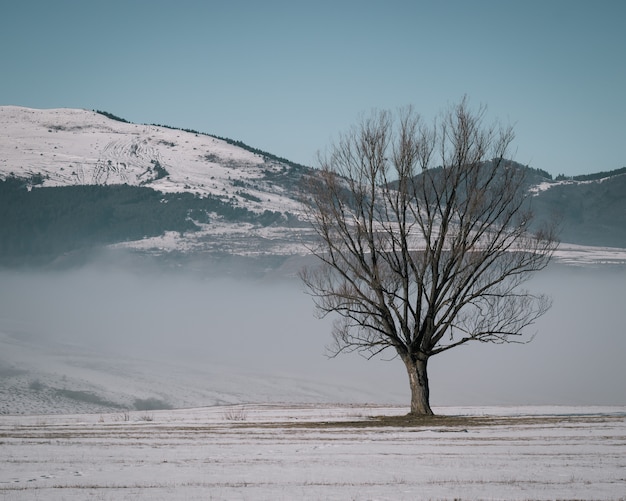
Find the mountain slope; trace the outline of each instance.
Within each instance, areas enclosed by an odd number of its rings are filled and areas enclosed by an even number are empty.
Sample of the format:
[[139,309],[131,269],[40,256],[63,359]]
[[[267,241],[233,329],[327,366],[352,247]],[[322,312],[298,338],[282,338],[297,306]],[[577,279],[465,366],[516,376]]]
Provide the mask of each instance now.
[[109,118],[101,113],[74,109],[37,110],[4,105],[0,110],[0,126],[4,132],[0,139],[0,175],[6,177],[12,174],[37,179],[42,187],[81,185],[106,185],[125,184],[152,188],[163,193],[189,192],[202,196],[210,195],[235,201],[258,213],[267,210],[298,210],[298,205],[277,179],[286,181],[290,172],[304,168],[275,161],[211,136],[158,126],[133,124]]
[[258,402],[306,402],[317,403],[346,402],[402,402],[398,394],[390,395],[378,390],[366,390],[337,382],[330,384],[322,378],[314,379],[291,374],[272,373],[271,369],[250,371],[240,367],[175,359],[144,359],[118,353],[91,349],[83,345],[62,343],[40,337],[0,332],[0,414],[34,414],[122,412],[126,410],[147,410]]
[[[107,113],[69,109],[38,110],[3,105],[0,109],[0,127],[4,132],[0,137],[0,264],[7,266],[56,262],[70,262],[103,248],[184,259],[194,256],[291,256],[304,253],[312,235],[304,220],[299,200],[302,177],[315,175],[316,171],[233,141],[191,131],[162,126],[133,124]],[[553,181],[548,173],[516,164],[517,168],[528,170],[529,189],[533,194],[532,203],[540,221],[560,217],[563,242],[591,246],[626,247],[626,174],[621,170],[581,179]]]
[[554,214],[561,220],[561,240],[584,245],[617,247],[626,248],[626,175],[621,168],[615,176],[607,172],[607,177],[587,181],[569,180],[541,184],[535,188],[536,194],[533,200],[533,207],[536,212],[546,217],[547,214]]
[[7,106],[0,108],[0,128],[7,133],[0,137],[0,186],[0,258],[9,264],[25,261],[43,262],[65,254],[106,245],[157,253],[176,251],[233,254],[293,254],[302,230],[298,187],[301,178],[312,170],[237,143],[202,134],[159,126],[131,124],[96,112],[68,109],[38,110]]

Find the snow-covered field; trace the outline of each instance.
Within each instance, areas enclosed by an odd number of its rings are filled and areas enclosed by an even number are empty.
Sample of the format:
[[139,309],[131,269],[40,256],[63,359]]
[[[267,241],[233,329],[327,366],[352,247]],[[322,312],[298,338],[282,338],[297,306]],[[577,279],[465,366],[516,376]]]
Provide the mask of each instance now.
[[[395,362],[362,361],[368,368],[349,358],[327,361],[319,351],[327,337],[324,324],[309,325],[308,297],[299,298],[292,283],[210,281],[82,271],[60,275],[2,274],[3,297],[0,303],[0,500],[130,500],[239,499],[243,500],[342,499],[470,499],[546,500],[551,499],[626,499],[626,409],[624,405],[623,268],[589,269],[565,266],[548,271],[535,285],[555,295],[555,306],[533,343],[517,347],[483,346],[457,351],[433,367],[433,399],[442,403],[508,402],[615,403],[620,406],[500,407],[435,407],[437,413],[454,417],[405,428],[395,421],[377,422],[372,416],[398,416],[407,413],[405,379],[384,372],[402,368]],[[173,410],[140,410],[136,400],[165,401]],[[589,332],[599,349],[589,358]],[[253,372],[250,364],[256,358],[265,371]]]
[[249,405],[165,411],[55,416],[0,416],[0,498],[8,500],[33,499],[60,500],[131,500],[240,499],[244,500],[345,499],[436,499],[493,499],[526,500],[557,499],[626,499],[626,407],[440,408],[435,411],[450,417],[410,427],[378,422],[373,416],[397,416],[406,412],[406,408],[393,407],[310,405]]
[[[233,365],[225,365],[206,360],[183,359],[173,356],[168,360],[163,357],[153,359],[137,358],[129,354],[65,343],[58,343],[33,336],[10,334],[0,332],[0,415],[28,415],[123,412],[127,409],[146,408],[176,408],[259,402],[267,403],[292,402],[322,403],[327,402],[380,402],[385,392],[352,387],[347,381],[330,383],[321,377],[314,378],[310,375],[286,374],[268,369],[247,369]],[[405,401],[396,395],[395,402]],[[395,400],[387,393],[389,402]]]
[[554,255],[555,261],[566,264],[577,266],[595,266],[607,264],[612,265],[620,265],[622,266],[626,264],[626,249],[621,248],[599,247],[585,246],[566,243],[561,243]]

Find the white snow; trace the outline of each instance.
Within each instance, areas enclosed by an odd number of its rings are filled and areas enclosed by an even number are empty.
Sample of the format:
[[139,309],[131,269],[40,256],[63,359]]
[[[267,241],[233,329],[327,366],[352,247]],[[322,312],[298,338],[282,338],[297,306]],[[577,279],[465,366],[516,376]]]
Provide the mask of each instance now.
[[[532,500],[552,499],[623,500],[626,492],[626,408],[436,408],[438,414],[467,416],[459,420],[414,427],[372,427],[371,416],[405,414],[407,408],[383,406],[279,405],[248,405],[147,412],[54,416],[1,416],[0,497],[7,500],[28,499],[65,500],[99,499],[104,500],[142,499],[161,500],[208,499],[274,500],[311,499],[400,500],[483,499]],[[362,427],[328,422],[362,421]]]
[[[153,188],[164,193],[189,192],[202,196],[234,197],[249,209],[258,212],[266,210],[281,211],[299,211],[299,204],[268,183],[259,180],[264,176],[262,171],[283,168],[266,162],[262,157],[214,137],[156,126],[127,123],[110,119],[96,112],[76,109],[32,109],[14,106],[0,106],[0,178],[16,173],[42,175],[44,179],[43,186],[62,186],[80,184],[120,184],[141,185]],[[261,199],[261,203],[240,197],[236,193],[242,189],[233,184],[237,181],[246,181],[246,193]],[[169,173],[167,177],[156,180],[155,161]]]
[[287,256],[308,254],[307,245],[312,241],[313,235],[312,229],[304,228],[290,228],[282,226],[273,226],[265,227],[248,223],[235,223],[222,221],[217,219],[208,224],[195,223],[201,228],[197,231],[181,234],[177,232],[167,232],[162,235],[135,241],[122,242],[110,245],[110,249],[133,249],[159,253],[175,251],[192,252],[218,252],[241,256],[254,256],[271,254]]
[[535,195],[535,196],[539,194],[540,192],[545,191],[560,183],[550,182],[543,182],[531,187],[529,191]]
[[567,179],[556,181],[545,181],[531,187],[529,191],[535,195],[535,196],[542,192],[558,186],[569,185],[587,185],[595,183],[602,183],[608,180],[611,176],[590,180],[579,180]]
[[556,260],[565,264],[581,266],[589,266],[606,264],[621,265],[626,265],[626,249],[621,248],[585,246],[566,243],[561,243],[554,255]]
[[[135,408],[137,399],[157,399],[175,408],[256,402],[343,402],[347,403],[381,401],[381,391],[357,389],[347,384],[336,383],[331,384],[322,377],[313,379],[293,373],[282,373],[268,368],[264,370],[225,365],[206,360],[196,360],[188,355],[182,358],[171,351],[169,359],[120,353],[129,347],[120,346],[115,352],[102,347],[95,348],[79,343],[60,342],[40,336],[30,336],[24,333],[12,334],[0,331],[0,414],[26,415],[47,414],[96,413]],[[396,403],[405,399],[395,398]]]

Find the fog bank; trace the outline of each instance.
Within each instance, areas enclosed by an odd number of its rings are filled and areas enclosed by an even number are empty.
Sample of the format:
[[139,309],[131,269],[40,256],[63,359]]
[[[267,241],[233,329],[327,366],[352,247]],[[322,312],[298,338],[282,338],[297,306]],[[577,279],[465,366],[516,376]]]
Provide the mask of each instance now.
[[[195,364],[213,364],[265,374],[285,375],[372,391],[379,402],[408,402],[409,395],[405,372],[400,360],[366,360],[354,353],[330,359],[325,356],[325,346],[331,342],[331,320],[315,319],[312,301],[296,279],[250,280],[195,276],[185,273],[152,273],[92,268],[71,271],[31,273],[0,272],[0,331],[87,347],[103,354]],[[624,300],[626,293],[626,268],[585,269],[555,265],[532,280],[530,287],[552,295],[555,305],[530,331],[537,333],[532,343],[503,345],[471,344],[431,358],[431,399],[434,405],[499,404],[626,404],[625,390],[626,368],[621,359],[626,351]],[[382,358],[393,358],[391,351]]]

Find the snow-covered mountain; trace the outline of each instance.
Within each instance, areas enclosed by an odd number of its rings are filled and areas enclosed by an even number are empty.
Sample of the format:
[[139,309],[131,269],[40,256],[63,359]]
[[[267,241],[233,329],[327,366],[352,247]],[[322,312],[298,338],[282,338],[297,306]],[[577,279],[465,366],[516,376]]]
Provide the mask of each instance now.
[[[132,124],[102,112],[72,109],[39,110],[5,105],[0,110],[0,179],[25,178],[28,188],[83,187],[101,188],[100,192],[57,191],[59,198],[66,202],[76,197],[101,198],[103,192],[109,196],[115,187],[129,186],[138,188],[130,194],[137,199],[139,190],[162,194],[153,204],[180,205],[181,195],[187,204],[178,218],[168,224],[160,214],[161,223],[134,235],[132,231],[97,243],[160,254],[174,251],[191,252],[208,252],[239,255],[272,254],[289,255],[303,251],[298,243],[304,230],[299,222],[298,182],[309,169],[235,142],[199,133],[160,126]],[[100,212],[91,217],[91,224],[98,227]],[[148,206],[146,211],[154,215],[161,207]],[[84,213],[86,200],[77,208]],[[41,238],[50,240],[52,231]],[[76,214],[75,208],[69,208],[73,218]],[[115,221],[122,228],[123,222]]]
[[[168,258],[255,256],[266,259],[304,254],[312,234],[303,220],[299,198],[302,176],[315,175],[315,170],[236,142],[192,131],[153,125],[133,124],[105,112],[70,109],[39,110],[13,106],[0,106],[0,261],[8,266],[25,262],[70,261],[82,252],[105,248]],[[623,251],[606,247],[626,248],[626,173],[618,172],[583,180],[552,180],[548,174],[533,170],[530,177],[535,209],[542,215],[558,213],[563,222],[561,257],[572,259],[626,261]],[[597,247],[603,247],[599,258]]]
[[235,201],[250,210],[261,213],[266,210],[287,211],[298,211],[299,206],[290,193],[269,180],[293,166],[266,157],[212,136],[154,125],[139,125],[112,119],[99,112],[74,109],[58,109],[42,110],[3,105],[0,109],[0,127],[4,133],[0,137],[0,174],[5,179],[8,175],[27,176],[40,179],[40,187],[83,185],[110,185],[123,184],[148,187],[164,193],[190,192],[200,196],[210,195]]

